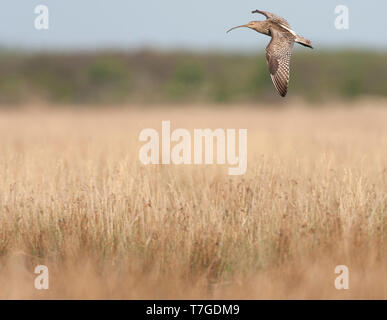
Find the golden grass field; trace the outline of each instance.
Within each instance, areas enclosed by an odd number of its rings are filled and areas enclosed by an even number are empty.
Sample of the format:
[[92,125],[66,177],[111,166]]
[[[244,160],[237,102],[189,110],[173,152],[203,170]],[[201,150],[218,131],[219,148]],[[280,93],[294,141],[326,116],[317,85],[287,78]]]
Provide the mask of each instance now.
[[[17,111],[6,109],[0,112],[0,289],[0,299],[103,299],[361,299],[387,298],[387,102],[382,101],[364,101],[347,106],[338,104],[322,108],[284,107],[221,106],[103,108],[92,109],[28,108]],[[143,166],[138,159],[138,152],[143,143],[138,142],[138,133],[145,128],[161,128],[161,120],[171,120],[172,128],[248,128],[248,170],[245,176],[227,176],[227,166]],[[47,265],[50,273],[50,289],[37,291],[34,287],[34,267],[39,264]],[[334,288],[335,266],[344,264],[350,268],[350,290],[339,291]]]

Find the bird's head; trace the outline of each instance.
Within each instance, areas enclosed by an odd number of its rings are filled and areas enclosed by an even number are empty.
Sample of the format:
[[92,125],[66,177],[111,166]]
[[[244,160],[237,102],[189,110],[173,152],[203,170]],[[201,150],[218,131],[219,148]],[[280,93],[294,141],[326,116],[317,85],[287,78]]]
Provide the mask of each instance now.
[[249,28],[255,30],[259,30],[260,24],[261,26],[262,21],[252,21],[248,23],[249,24],[234,27],[227,31],[227,33],[231,32],[233,30],[240,28]]

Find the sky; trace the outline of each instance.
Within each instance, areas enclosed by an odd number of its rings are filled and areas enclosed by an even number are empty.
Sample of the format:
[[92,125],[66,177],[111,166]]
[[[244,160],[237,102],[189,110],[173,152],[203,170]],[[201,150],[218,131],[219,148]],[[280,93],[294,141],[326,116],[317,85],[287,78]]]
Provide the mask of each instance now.
[[[60,50],[113,48],[136,49],[145,47],[166,50],[180,49],[204,51],[212,51],[216,50],[241,52],[263,49],[269,40],[264,36],[247,29],[240,29],[226,35],[226,30],[234,26],[247,23],[252,20],[263,20],[264,16],[254,15],[250,11],[257,9],[273,12],[286,18],[296,32],[311,40],[316,48],[336,48],[349,47],[387,50],[387,20],[385,16],[387,9],[387,1],[377,0],[360,1],[350,0],[343,1],[339,0],[314,1],[308,0],[269,0],[263,1],[241,0],[149,0],[143,1],[118,0],[1,0],[0,11],[0,47],[41,50],[50,49]],[[49,12],[49,30],[36,30],[34,23],[37,16],[34,11],[37,5],[47,5]],[[346,5],[349,11],[349,30],[339,30],[335,29],[335,8],[339,5]]]

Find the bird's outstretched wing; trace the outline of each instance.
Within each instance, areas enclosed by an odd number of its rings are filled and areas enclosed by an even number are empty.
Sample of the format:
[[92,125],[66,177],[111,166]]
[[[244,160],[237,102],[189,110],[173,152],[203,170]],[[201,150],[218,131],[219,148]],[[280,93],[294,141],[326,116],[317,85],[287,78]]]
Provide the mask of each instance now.
[[278,31],[273,28],[270,29],[272,39],[266,49],[266,56],[271,78],[277,90],[282,97],[285,97],[287,93],[290,75],[290,61],[293,47],[294,43],[294,39],[288,36],[284,33]]
[[264,15],[267,19],[271,19],[272,21],[285,26],[288,28],[291,28],[288,22],[283,18],[279,16],[269,12],[257,10],[251,12],[254,13],[258,13]]

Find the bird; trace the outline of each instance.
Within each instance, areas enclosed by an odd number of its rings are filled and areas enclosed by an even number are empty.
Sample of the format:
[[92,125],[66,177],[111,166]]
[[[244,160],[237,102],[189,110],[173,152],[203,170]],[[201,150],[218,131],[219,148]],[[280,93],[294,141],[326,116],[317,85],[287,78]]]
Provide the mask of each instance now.
[[290,76],[290,61],[293,47],[295,42],[309,48],[313,49],[311,41],[299,35],[291,29],[291,27],[287,21],[283,18],[270,12],[255,10],[253,14],[257,13],[265,16],[267,20],[261,21],[252,21],[245,25],[238,26],[230,29],[226,32],[228,33],[238,28],[249,28],[272,38],[269,44],[266,48],[266,58],[268,65],[270,74],[272,81],[280,96],[284,97],[287,95]]

